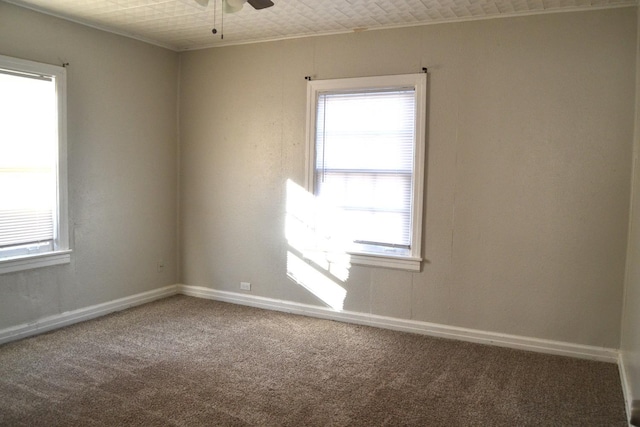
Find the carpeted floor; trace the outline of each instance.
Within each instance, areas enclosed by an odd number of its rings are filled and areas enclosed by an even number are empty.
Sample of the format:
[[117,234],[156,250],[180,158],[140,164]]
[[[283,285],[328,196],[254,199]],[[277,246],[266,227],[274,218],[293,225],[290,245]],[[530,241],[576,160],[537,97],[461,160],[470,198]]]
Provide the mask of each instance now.
[[0,347],[0,426],[15,426],[303,426],[399,426],[627,426],[617,365],[473,344],[316,319],[181,296],[176,296]]

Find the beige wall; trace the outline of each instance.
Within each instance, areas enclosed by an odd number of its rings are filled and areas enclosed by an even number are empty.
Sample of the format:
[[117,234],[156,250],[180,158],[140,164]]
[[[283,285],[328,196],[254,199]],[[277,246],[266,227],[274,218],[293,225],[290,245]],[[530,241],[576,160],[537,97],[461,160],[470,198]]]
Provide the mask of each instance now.
[[376,31],[203,50],[181,54],[181,216],[183,283],[239,292],[239,281],[251,281],[253,295],[318,305],[323,303],[287,278],[284,228],[286,179],[304,184],[305,134],[305,74],[318,79],[418,72],[422,66],[429,67],[428,147],[423,272],[417,273],[353,266],[347,284],[346,310],[610,348],[619,347],[629,200],[635,93],[636,10],[627,8]]
[[633,400],[640,400],[640,165],[639,161],[640,151],[640,31],[638,37],[636,64],[636,83],[635,128],[633,158],[633,173],[631,211],[627,260],[627,273],[625,285],[621,346],[621,354],[623,373],[627,380],[627,398],[629,403]]
[[[54,64],[68,63],[68,161],[71,243],[74,251],[71,264],[0,275],[0,329],[127,296],[176,283],[176,208],[177,202],[176,179],[178,58],[176,53],[136,41],[54,18],[0,2],[0,54]],[[165,261],[165,271],[160,275],[155,266],[160,259]]]

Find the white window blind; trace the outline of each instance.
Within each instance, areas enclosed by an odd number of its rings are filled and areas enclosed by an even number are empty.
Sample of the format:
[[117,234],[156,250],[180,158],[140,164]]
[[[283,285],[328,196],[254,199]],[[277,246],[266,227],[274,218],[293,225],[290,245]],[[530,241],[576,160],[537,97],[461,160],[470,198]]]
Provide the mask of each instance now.
[[354,92],[327,92],[318,94],[316,109],[315,162],[315,195],[343,209],[355,243],[392,248],[411,249],[412,241],[412,204],[415,145],[416,92],[414,87],[406,88],[383,89]]
[[0,68],[0,251],[13,256],[11,249],[29,246],[37,251],[52,251],[56,232],[57,196],[58,124],[56,87],[54,77]]

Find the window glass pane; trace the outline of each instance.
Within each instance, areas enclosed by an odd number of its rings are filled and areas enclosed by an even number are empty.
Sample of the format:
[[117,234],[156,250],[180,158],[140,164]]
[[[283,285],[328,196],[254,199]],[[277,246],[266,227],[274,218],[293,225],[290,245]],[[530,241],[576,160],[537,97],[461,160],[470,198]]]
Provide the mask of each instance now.
[[5,73],[0,69],[0,248],[20,244],[54,240],[55,235],[55,223],[57,184],[57,111],[55,81],[50,78],[36,78]]
[[409,242],[402,242],[397,240],[399,235],[403,235],[409,226],[410,218],[409,213],[395,212],[371,211],[346,211],[346,217],[350,228],[356,235],[367,236],[364,238],[355,240],[356,243],[373,243],[381,245],[385,245],[403,247],[409,245]]
[[363,241],[385,245],[396,245],[409,248],[411,244],[412,181],[415,138],[415,89],[389,90],[348,93],[321,93],[317,103],[315,185],[316,195],[345,211],[345,218],[357,241]]
[[317,148],[316,160],[318,169],[371,169],[411,171],[413,163],[415,110],[415,90],[344,94],[321,94],[318,99],[316,144]]

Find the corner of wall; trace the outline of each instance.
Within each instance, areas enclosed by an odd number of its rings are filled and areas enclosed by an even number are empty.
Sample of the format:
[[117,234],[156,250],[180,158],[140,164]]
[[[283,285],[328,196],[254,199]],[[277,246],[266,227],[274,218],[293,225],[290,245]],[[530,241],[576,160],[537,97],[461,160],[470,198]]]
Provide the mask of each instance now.
[[182,63],[182,55],[178,52],[177,59],[178,62],[177,67],[176,120],[176,208],[176,266],[176,281],[180,283],[183,279],[182,274],[182,266],[183,262],[182,251],[182,202],[181,179],[181,128],[180,124],[181,100],[181,85]]
[[638,366],[637,356],[640,352],[640,344],[635,336],[640,335],[637,325],[631,317],[633,313],[639,310],[640,282],[636,270],[640,269],[640,263],[637,259],[634,238],[637,233],[636,229],[640,226],[640,213],[638,208],[640,201],[640,166],[637,161],[640,150],[640,33],[638,26],[640,19],[640,6],[636,11],[636,83],[632,161],[631,192],[630,196],[627,253],[625,277],[622,306],[620,351],[618,363],[627,413],[632,425],[640,425],[640,379],[636,373]]

